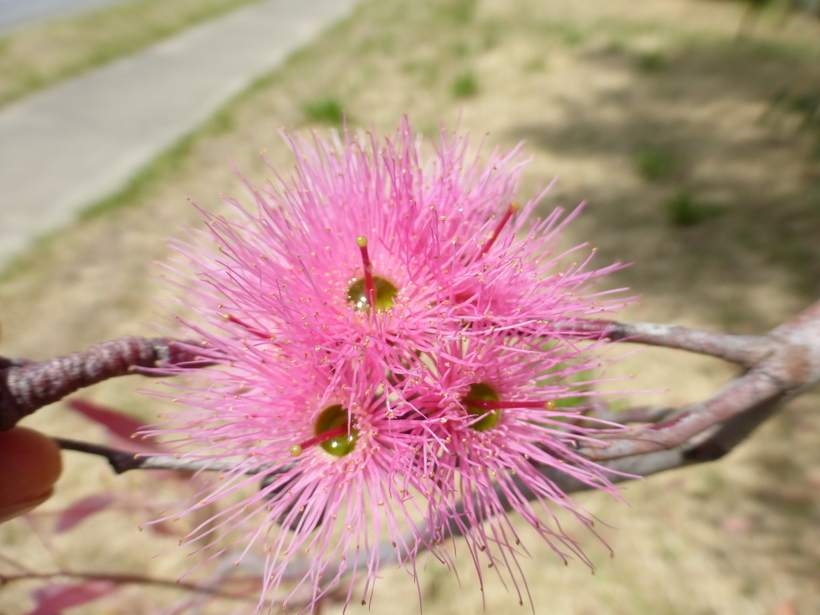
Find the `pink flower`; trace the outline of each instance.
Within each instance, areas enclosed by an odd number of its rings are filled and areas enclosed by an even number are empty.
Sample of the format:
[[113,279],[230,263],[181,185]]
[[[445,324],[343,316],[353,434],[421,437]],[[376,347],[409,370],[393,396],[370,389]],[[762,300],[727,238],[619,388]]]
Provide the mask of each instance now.
[[[512,510],[525,519],[564,561],[573,555],[592,567],[592,563],[557,520],[556,509],[564,509],[591,531],[593,519],[549,477],[555,471],[590,487],[618,495],[610,480],[612,473],[576,453],[578,443],[624,427],[585,417],[583,397],[578,397],[584,373],[596,367],[585,349],[556,340],[546,324],[538,335],[528,336],[516,332],[498,331],[445,345],[440,353],[429,357],[431,387],[439,399],[440,437],[447,445],[439,449],[435,473],[439,486],[438,497],[429,502],[429,529],[438,544],[451,535],[465,537],[479,576],[483,570],[482,560],[491,567],[505,569],[523,602],[522,591],[526,591],[526,580],[522,578],[517,560],[521,549],[517,531],[507,515]],[[446,559],[446,548],[437,550]]]
[[[514,564],[517,538],[505,510],[518,511],[561,554],[585,555],[552,519],[555,507],[567,509],[588,526],[587,516],[540,470],[554,468],[590,485],[615,494],[605,470],[574,453],[577,440],[596,437],[612,426],[578,419],[574,408],[562,408],[561,400],[578,395],[571,381],[599,364],[594,354],[601,341],[571,333],[576,319],[609,313],[624,302],[591,292],[589,285],[618,266],[586,271],[587,260],[566,267],[567,254],[553,254],[557,237],[568,221],[557,209],[546,220],[530,222],[540,197],[520,206],[513,200],[524,167],[516,152],[491,155],[485,164],[470,155],[466,139],[444,136],[435,155],[425,162],[407,119],[390,141],[367,135],[335,137],[330,141],[286,137],[298,161],[293,179],[278,178],[278,188],[256,186],[244,180],[256,204],[251,212],[234,200],[235,220],[204,213],[209,228],[194,243],[178,246],[181,299],[194,316],[179,319],[184,327],[203,340],[204,353],[220,362],[216,368],[181,370],[191,384],[176,384],[172,397],[187,408],[169,417],[164,433],[175,434],[183,456],[236,460],[236,464],[192,510],[243,490],[193,541],[240,529],[247,544],[262,544],[266,555],[265,597],[293,603],[306,594],[305,608],[311,608],[328,590],[349,576],[348,602],[356,579],[366,579],[360,600],[368,602],[387,543],[391,560],[401,561],[413,572],[416,552],[426,548],[447,560],[447,549],[439,544],[449,534],[464,534],[477,563],[483,551],[491,563]],[[254,473],[264,476],[261,490],[253,490]]]

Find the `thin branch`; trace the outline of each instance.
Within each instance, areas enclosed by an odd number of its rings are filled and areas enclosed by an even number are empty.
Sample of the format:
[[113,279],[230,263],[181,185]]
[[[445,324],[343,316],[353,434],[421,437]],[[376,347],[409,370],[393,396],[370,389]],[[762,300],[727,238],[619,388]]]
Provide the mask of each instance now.
[[[107,459],[115,472],[119,474],[132,470],[167,470],[197,472],[228,472],[236,469],[240,462],[236,460],[192,458],[177,457],[170,455],[156,455],[144,456],[99,445],[58,438],[54,441],[63,449],[101,456]],[[620,472],[625,471],[636,476],[645,476],[676,467],[701,461],[694,459],[686,459],[682,449],[671,455],[657,455],[653,453],[626,460],[611,461],[601,464]],[[540,471],[566,492],[588,490],[591,486],[571,478],[570,476],[555,469],[546,468]],[[243,472],[249,475],[264,475],[264,481],[269,483],[272,476],[290,471],[294,467],[295,462],[275,466],[271,464],[251,467]],[[641,471],[622,470],[623,467],[635,468]],[[626,480],[621,477],[616,480]]]
[[658,423],[665,420],[678,413],[680,409],[663,406],[640,406],[632,407],[622,410],[612,410],[604,404],[595,404],[590,412],[585,416],[610,422],[624,425],[632,423],[639,423],[643,424],[652,423]]
[[31,580],[52,580],[56,578],[78,579],[78,580],[107,582],[120,585],[127,584],[136,584],[157,586],[172,589],[178,589],[208,594],[217,597],[228,599],[253,602],[257,603],[259,598],[227,592],[209,587],[182,581],[171,581],[129,574],[59,571],[54,573],[30,573],[15,575],[0,575],[0,587],[16,582]]
[[26,572],[34,572],[33,570],[21,562],[19,562],[7,556],[0,553],[0,561],[12,567],[20,570]]
[[[104,457],[108,461],[115,473],[120,474],[133,470],[168,470],[188,472],[228,472],[236,469],[242,463],[235,459],[212,458],[214,459],[190,458],[174,455],[141,454],[115,449],[107,446],[61,438],[53,438],[60,448]],[[295,462],[276,465],[271,464],[257,465],[246,469],[244,473],[249,475],[264,474],[267,480],[276,475],[290,471],[294,467]]]
[[600,320],[587,320],[570,322],[564,330],[559,323],[555,326],[564,333],[600,333],[602,337],[614,341],[621,341],[682,350],[715,357],[746,367],[750,367],[765,358],[774,348],[774,343],[768,337],[737,335],[655,323],[623,322]]
[[[731,382],[708,400],[687,406],[673,419],[659,424],[614,435],[598,444],[586,443],[579,451],[596,462],[675,448],[699,436],[710,443],[696,443],[705,447],[692,454],[703,455],[705,459],[718,458],[751,433],[766,417],[770,416],[789,400],[820,382],[820,301],[788,322],[771,331],[764,339],[765,344],[752,343],[751,348],[768,348],[767,352],[743,375]],[[718,433],[706,433],[716,431],[721,424],[726,424]]]
[[683,443],[718,423],[722,423],[747,411],[760,403],[772,401],[783,395],[776,383],[764,374],[754,372],[733,381],[707,401],[686,406],[675,418],[660,424],[637,428],[595,443],[588,443],[581,447],[580,453],[594,461],[600,461],[670,449]]
[[749,437],[754,430],[779,410],[780,404],[776,401],[761,404],[751,410],[739,415],[717,428],[701,442],[685,451],[686,460],[694,462],[714,461],[724,456],[736,446]]

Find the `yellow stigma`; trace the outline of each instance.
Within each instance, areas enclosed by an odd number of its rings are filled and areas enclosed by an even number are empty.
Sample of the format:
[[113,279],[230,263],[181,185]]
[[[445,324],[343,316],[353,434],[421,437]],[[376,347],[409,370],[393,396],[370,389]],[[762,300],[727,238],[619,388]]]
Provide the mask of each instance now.
[[289,450],[291,456],[296,457],[300,456],[303,451],[302,445],[297,444],[292,445]]
[[509,208],[512,213],[516,213],[520,211],[521,207],[520,203],[516,201],[514,201],[510,204]]
[[368,243],[368,241],[366,237],[362,235],[363,236],[358,236],[356,239],[356,243],[358,247],[363,248],[367,247]]

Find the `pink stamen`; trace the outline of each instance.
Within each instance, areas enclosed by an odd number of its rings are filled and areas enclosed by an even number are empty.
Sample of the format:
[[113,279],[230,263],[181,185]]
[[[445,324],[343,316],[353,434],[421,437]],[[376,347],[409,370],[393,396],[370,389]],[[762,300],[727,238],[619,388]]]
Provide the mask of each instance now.
[[264,339],[270,339],[271,337],[270,333],[265,332],[261,330],[251,326],[232,315],[233,314],[225,313],[224,316],[224,320],[231,322],[240,326],[245,329],[248,333]]
[[556,405],[553,400],[541,401],[504,401],[482,400],[470,398],[464,398],[463,401],[464,404],[480,410],[508,409],[517,408],[529,408],[544,409],[550,411],[554,409]]
[[484,245],[479,253],[479,257],[483,257],[491,248],[503,228],[511,218],[514,213],[518,212],[522,208],[518,202],[512,202],[508,208],[502,219],[490,238]]
[[374,280],[372,272],[373,266],[367,249],[368,241],[365,236],[360,236],[355,240],[360,249],[363,263],[364,276],[365,282],[365,290],[368,302],[371,309],[375,309],[375,300],[376,298]]

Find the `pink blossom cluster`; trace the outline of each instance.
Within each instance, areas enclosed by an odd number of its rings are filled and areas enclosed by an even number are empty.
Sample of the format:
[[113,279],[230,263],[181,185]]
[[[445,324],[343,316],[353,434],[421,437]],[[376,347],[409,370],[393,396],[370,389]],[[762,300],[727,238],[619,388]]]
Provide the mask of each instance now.
[[184,456],[236,460],[236,466],[190,509],[201,507],[229,494],[243,493],[190,540],[207,538],[245,527],[242,545],[262,545],[266,560],[264,600],[308,608],[345,579],[348,599],[371,600],[380,562],[397,561],[415,574],[415,557],[422,549],[449,563],[454,537],[463,536],[480,573],[486,564],[508,572],[521,598],[524,588],[517,563],[519,538],[508,516],[512,510],[533,526],[560,556],[586,557],[555,520],[557,509],[566,509],[588,527],[592,521],[553,483],[545,469],[561,471],[588,485],[615,493],[605,469],[576,454],[577,444],[616,427],[582,417],[578,401],[595,381],[591,373],[601,362],[596,352],[604,340],[579,334],[572,323],[610,313],[624,302],[591,290],[591,285],[619,265],[590,270],[588,257],[574,258],[583,246],[561,253],[555,248],[560,234],[575,213],[565,217],[558,208],[544,219],[533,219],[542,194],[521,206],[514,200],[525,164],[517,149],[505,154],[494,151],[484,163],[462,136],[443,135],[428,159],[406,119],[390,139],[347,132],[329,138],[285,137],[298,161],[293,176],[260,186],[242,178],[255,204],[250,209],[231,199],[232,219],[205,213],[208,229],[177,249],[183,257],[174,265],[189,316],[179,318],[186,332],[204,341],[200,353],[218,359],[214,368],[180,370],[189,379],[174,386],[173,398],[186,408],[168,417],[163,433],[175,433]]

